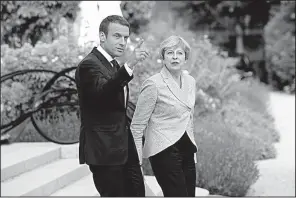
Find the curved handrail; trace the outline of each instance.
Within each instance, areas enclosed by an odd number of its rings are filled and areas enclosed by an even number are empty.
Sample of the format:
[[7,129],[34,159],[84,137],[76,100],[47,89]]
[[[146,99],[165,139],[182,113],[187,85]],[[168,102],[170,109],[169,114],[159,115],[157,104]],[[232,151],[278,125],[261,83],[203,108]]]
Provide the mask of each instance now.
[[[22,114],[14,120],[7,124],[0,126],[1,131],[1,135],[5,134],[20,124],[28,118],[31,117],[31,121],[35,121],[33,117],[33,114],[41,110],[41,109],[45,109],[54,107],[69,106],[78,106],[78,100],[67,101],[60,102],[59,99],[65,96],[72,96],[73,94],[77,94],[77,89],[69,87],[64,87],[57,89],[52,87],[58,78],[65,77],[72,82],[75,82],[75,79],[66,74],[76,69],[78,67],[74,67],[66,68],[58,72],[50,70],[42,69],[29,69],[21,70],[9,73],[1,76],[1,83],[13,77],[18,75],[22,75],[27,73],[42,72],[46,72],[54,74],[46,83],[41,92],[30,99],[29,100],[33,101],[32,105],[30,110]],[[136,105],[128,100],[127,107],[127,120],[130,125]],[[52,97],[45,99],[50,93],[58,94]],[[36,130],[39,132],[41,131]]]
[[10,76],[15,76],[27,73],[40,72],[47,72],[56,74],[57,72],[51,70],[41,69],[23,69],[25,70],[20,70],[9,73],[2,76],[1,75],[1,79],[0,83],[4,82],[5,81],[10,78],[12,77]]
[[[20,110],[21,112],[19,116],[14,120],[6,124],[1,123],[0,130],[1,128],[1,134],[7,133],[10,130],[22,123],[26,118],[30,117],[31,114],[35,112],[35,110],[33,109],[26,109],[26,112]],[[1,75],[1,80],[0,82],[1,84],[10,79],[13,80],[13,78],[18,76],[35,73],[41,72],[39,73],[46,73],[57,74],[57,72],[51,70],[43,69],[23,69],[25,70],[20,70],[9,73],[2,76]],[[30,98],[26,102],[30,101],[34,101],[34,97]],[[17,105],[21,105],[20,106],[24,105],[24,103],[21,103]],[[5,130],[3,132],[3,129],[7,129]]]
[[54,83],[59,77],[64,76],[68,78],[72,81],[75,82],[75,79],[71,77],[66,75],[66,73],[71,71],[77,68],[78,67],[69,67],[71,68],[67,68],[59,72],[49,80],[45,86],[44,85],[43,91],[48,90]]

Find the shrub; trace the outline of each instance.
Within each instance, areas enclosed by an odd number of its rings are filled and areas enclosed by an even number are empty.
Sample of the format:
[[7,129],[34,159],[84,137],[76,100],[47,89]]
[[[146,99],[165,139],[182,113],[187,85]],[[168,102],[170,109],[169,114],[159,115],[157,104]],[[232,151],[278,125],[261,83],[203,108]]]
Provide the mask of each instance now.
[[241,137],[238,136],[220,120],[215,120],[212,126],[219,129],[214,131],[205,130],[199,126],[196,127],[196,141],[199,146],[199,149],[197,153],[197,162],[196,166],[197,172],[197,186],[204,188],[209,190],[210,194],[218,194],[224,196],[245,196],[251,185],[259,178],[259,172],[253,160],[252,152],[246,152],[241,144]]
[[252,79],[246,79],[244,80],[236,83],[231,86],[227,92],[228,95],[227,98],[234,98],[238,101],[254,111],[260,113],[269,115],[269,111],[270,92],[270,88],[263,84],[263,83],[256,81]]
[[15,71],[25,69],[46,69],[50,70],[59,71],[66,68],[76,66],[82,58],[86,53],[90,52],[90,49],[84,49],[77,47],[73,37],[69,37],[61,36],[51,43],[50,44],[39,42],[33,47],[33,46],[27,43],[22,47],[17,49],[9,48],[9,45],[1,45],[1,58],[2,62],[1,67],[1,75],[3,75]]
[[[16,49],[9,48],[8,45],[1,45],[1,75],[7,74],[18,70],[29,69],[43,69],[57,71],[57,72],[70,67],[76,66],[85,55],[90,52],[90,49],[83,49],[78,47],[74,37],[70,37],[60,36],[59,38],[50,44],[39,42],[34,47],[28,43],[20,48]],[[34,74],[19,76],[17,80],[12,81],[12,80],[5,81],[5,83],[1,83],[1,104],[3,108],[1,114],[1,121],[6,122],[10,121],[20,115],[20,113],[32,108],[32,102],[31,98],[41,91],[45,84],[53,75],[48,73],[40,74]],[[32,134],[34,133],[33,128],[28,126],[25,133],[18,139],[21,140],[39,141],[40,137]],[[48,129],[53,129],[64,121],[60,120],[60,123],[55,123],[55,125],[48,123],[42,127],[49,133],[54,133],[54,131]],[[64,129],[69,128],[68,124],[73,124],[73,122],[78,122],[73,120],[68,123],[64,122]],[[74,71],[68,75],[74,77]],[[55,131],[54,135],[57,135],[57,131]],[[20,104],[24,103],[20,108]],[[30,135],[26,134],[26,133],[30,133]]]
[[250,134],[259,138],[264,142],[269,143],[270,145],[275,142],[278,142],[280,137],[278,133],[275,129],[274,123],[272,123],[270,117],[267,113],[265,114],[258,113],[255,111],[251,111],[245,106],[236,101],[232,100],[223,106],[223,109],[220,111],[223,113],[224,119],[227,123],[234,127],[238,127],[238,132]]
[[[195,77],[197,85],[198,93],[196,104],[198,108],[199,116],[197,119],[203,120],[207,113],[214,112],[219,113],[220,109],[224,109],[225,119],[232,121],[231,126],[233,127],[232,131],[246,135],[250,133],[256,134],[256,137],[261,138],[261,142],[265,142],[267,138],[270,140],[269,145],[264,150],[270,151],[270,154],[262,153],[262,155],[258,152],[258,156],[275,157],[274,150],[272,143],[279,140],[279,136],[272,123],[273,119],[269,114],[269,90],[263,85],[257,82],[253,79],[246,81],[240,81],[239,79],[238,72],[232,67],[234,64],[234,60],[220,56],[217,50],[213,49],[209,41],[202,39],[195,43],[204,47],[199,50],[194,50],[193,56],[200,62],[190,69],[190,73]],[[258,142],[257,146],[260,148],[261,146]],[[225,113],[232,111],[234,113]],[[245,124],[241,127],[242,123],[246,123]]]
[[295,92],[295,87],[293,90],[293,81],[295,78],[295,1],[283,1],[280,6],[279,11],[270,19],[265,28],[264,34],[266,42],[266,55],[268,63],[273,74],[274,87],[281,90],[285,89],[289,92]]
[[4,81],[1,85],[1,107],[2,105],[1,114],[1,124],[3,125],[7,124],[12,121],[19,117],[20,115],[28,112],[32,109],[32,105],[34,100],[34,96],[41,91],[43,87],[49,78],[54,75],[50,73],[44,73],[38,72],[40,73],[33,73],[16,76],[13,80],[11,79]]
[[[195,126],[204,130],[202,132],[211,133],[216,136],[220,139],[223,140],[228,138],[229,133],[235,135],[239,141],[243,151],[247,154],[251,154],[252,159],[255,160],[267,159],[275,157],[275,149],[272,144],[275,138],[270,134],[268,130],[261,132],[265,129],[256,126],[252,126],[252,122],[242,123],[241,119],[246,117],[247,112],[242,113],[242,107],[238,105],[234,102],[230,102],[224,106],[217,112],[208,113],[207,115],[201,116],[197,114],[195,116]],[[225,130],[220,131],[221,125],[226,125],[230,129],[228,133],[225,133]],[[240,115],[236,115],[234,114],[240,111]],[[195,132],[198,133],[198,130]],[[248,119],[244,119],[248,121]]]
[[34,46],[39,40],[43,41],[52,42],[60,33],[58,27],[60,20],[64,18],[68,20],[73,22],[79,9],[79,1],[1,1],[1,44],[7,44],[13,48],[22,46],[26,43],[30,43]]
[[31,122],[29,122],[24,129],[22,133],[13,140],[13,141],[18,142],[47,142],[47,140],[42,137],[36,130]]
[[[50,137],[54,140],[59,141],[69,142],[73,140],[78,140],[80,131],[80,122],[76,114],[78,111],[78,107],[71,110],[67,107],[61,108],[62,107],[50,109],[53,111],[51,112],[47,112],[47,116],[51,117],[51,119],[37,119],[38,125],[46,136]],[[43,142],[47,141],[38,133],[30,121],[21,135],[17,137],[14,141],[19,142]],[[45,111],[41,112],[42,113]]]
[[122,12],[124,18],[130,23],[132,33],[133,32],[137,32],[141,29],[139,28],[142,27],[148,24],[151,18],[152,14],[152,10],[155,4],[155,2],[153,1],[122,1],[120,5]]

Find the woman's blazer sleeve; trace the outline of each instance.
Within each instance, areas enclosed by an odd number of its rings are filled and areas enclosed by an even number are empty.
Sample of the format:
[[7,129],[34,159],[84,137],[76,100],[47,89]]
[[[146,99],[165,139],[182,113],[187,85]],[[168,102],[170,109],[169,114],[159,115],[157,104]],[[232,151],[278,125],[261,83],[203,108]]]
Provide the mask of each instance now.
[[133,135],[138,154],[139,160],[140,160],[140,164],[142,164],[142,138],[147,125],[153,111],[154,110],[157,99],[157,88],[155,84],[152,80],[148,79],[143,83],[138,99],[136,107],[131,124],[131,131]]
[[[195,105],[196,105],[194,101],[194,104],[194,105],[191,111],[191,119],[190,119],[192,131],[194,132],[194,115]],[[193,95],[194,99],[195,102],[196,100],[196,81],[193,77],[193,86],[192,84],[194,93]]]

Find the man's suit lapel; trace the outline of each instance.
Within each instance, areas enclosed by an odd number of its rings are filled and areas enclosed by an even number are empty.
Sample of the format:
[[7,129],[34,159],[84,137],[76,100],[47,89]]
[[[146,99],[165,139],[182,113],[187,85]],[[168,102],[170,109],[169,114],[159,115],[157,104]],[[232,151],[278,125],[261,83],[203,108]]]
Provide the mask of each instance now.
[[191,108],[189,104],[188,97],[190,93],[190,85],[187,78],[184,78],[184,76],[182,76],[182,89],[180,89],[169,72],[166,67],[163,67],[163,68],[160,73],[164,81],[168,87],[169,89],[178,100],[189,108]]
[[[105,57],[102,53],[98,51],[96,47],[95,46],[91,52],[103,63],[103,64],[108,70],[111,73],[109,74],[113,74],[117,71],[115,67],[113,66],[112,65]],[[120,100],[123,105],[124,105],[125,98],[124,97],[124,89],[122,89],[119,93]]]
[[104,57],[102,53],[98,51],[96,47],[95,46],[91,52],[103,63],[103,65],[110,71],[108,72],[112,73],[116,72],[116,68],[114,68],[108,60]]

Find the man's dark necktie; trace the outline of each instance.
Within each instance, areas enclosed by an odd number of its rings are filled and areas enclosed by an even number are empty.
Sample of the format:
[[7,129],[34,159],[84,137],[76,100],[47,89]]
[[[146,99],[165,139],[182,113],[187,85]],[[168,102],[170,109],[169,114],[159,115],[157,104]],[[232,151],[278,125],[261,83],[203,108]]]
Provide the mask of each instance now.
[[116,60],[115,59],[111,61],[112,65],[116,68],[116,71],[118,71],[120,67],[120,66]]
[[[116,69],[117,72],[120,68],[120,65],[118,63],[114,58],[111,62],[112,66],[113,64],[113,67],[117,68]],[[128,98],[129,90],[128,86],[126,86],[127,90],[127,97],[125,107],[127,107],[127,103],[129,96]],[[123,101],[125,101],[124,98],[124,91],[123,88],[121,93],[120,91],[121,96],[123,99]]]

